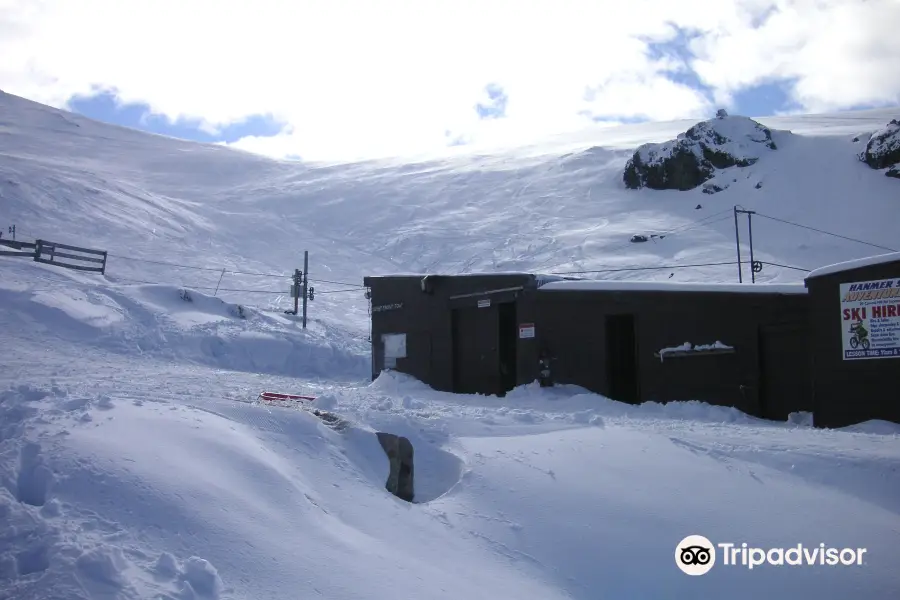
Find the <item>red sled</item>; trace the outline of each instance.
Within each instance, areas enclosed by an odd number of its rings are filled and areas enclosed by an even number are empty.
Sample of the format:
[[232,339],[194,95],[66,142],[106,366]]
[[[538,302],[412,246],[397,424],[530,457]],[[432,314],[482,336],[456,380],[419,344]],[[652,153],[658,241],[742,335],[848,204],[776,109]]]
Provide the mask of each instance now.
[[256,401],[269,404],[293,404],[298,401],[302,402],[305,401],[314,401],[317,397],[305,395],[284,394],[264,391],[258,397]]

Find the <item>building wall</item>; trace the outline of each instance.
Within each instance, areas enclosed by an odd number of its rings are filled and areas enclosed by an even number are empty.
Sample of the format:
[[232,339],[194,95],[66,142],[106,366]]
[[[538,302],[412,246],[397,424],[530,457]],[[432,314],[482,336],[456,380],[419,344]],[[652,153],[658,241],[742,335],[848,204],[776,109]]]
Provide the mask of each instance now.
[[811,335],[810,342],[814,350],[813,374],[814,422],[817,427],[840,427],[872,419],[881,419],[900,423],[900,357],[871,359],[845,360],[843,354],[843,330],[848,324],[842,320],[840,284],[900,278],[900,260],[807,279],[811,305],[810,321]]
[[[805,295],[735,294],[690,292],[578,291],[537,291],[540,344],[546,344],[555,357],[554,376],[558,382],[580,385],[597,393],[612,396],[608,361],[606,321],[608,315],[634,314],[638,373],[636,401],[698,400],[736,407],[748,413],[783,418],[785,404],[794,410],[811,410],[808,354],[797,356],[791,364],[767,360],[767,371],[774,375],[780,372],[782,381],[798,380],[806,384],[789,391],[795,398],[785,399],[785,392],[771,389],[766,397],[761,369],[761,336],[771,334],[762,327],[782,326],[789,340],[804,339],[809,300]],[[661,358],[653,355],[663,348],[679,346],[685,342],[693,344],[711,344],[718,340],[735,348],[735,353]]]
[[[431,276],[428,280],[429,293],[422,293],[420,276],[377,277],[366,278],[365,283],[371,290],[372,326],[373,379],[385,368],[384,348],[381,342],[383,333],[407,333],[407,358],[398,358],[393,369],[413,376],[440,391],[454,391],[453,311],[481,311],[478,317],[489,317],[485,323],[497,321],[500,303],[513,303],[516,308],[517,323],[534,322],[533,302],[527,293],[511,291],[485,295],[484,292],[520,287],[534,290],[535,277],[525,274],[504,274],[500,275],[472,275],[452,277]],[[516,385],[526,384],[537,376],[537,354],[535,339],[520,339],[516,336]],[[495,352],[499,342],[497,328],[479,327],[471,331],[475,347]],[[478,376],[469,372],[463,387],[493,393],[494,381],[467,381]],[[490,307],[478,308],[478,300],[491,299]],[[377,311],[379,307],[401,303],[403,307]]]
[[[531,275],[487,275],[430,278],[430,293],[422,293],[420,276],[367,278],[373,308],[402,302],[402,307],[372,313],[373,379],[385,368],[381,335],[387,333],[407,333],[407,357],[397,359],[394,369],[411,375],[438,390],[496,393],[496,379],[469,369],[462,385],[454,386],[454,354],[453,331],[454,311],[468,311],[466,319],[481,310],[477,325],[468,329],[465,361],[470,362],[471,353],[486,354],[489,364],[498,343],[494,322],[498,303],[513,302],[516,308],[516,325],[535,324],[535,338],[516,338],[516,386],[532,382],[538,377],[538,353],[544,347],[554,356],[552,371],[555,382],[576,384],[611,398],[607,344],[607,315],[630,314],[634,316],[637,379],[634,397],[616,399],[638,402],[646,401],[697,400],[736,407],[746,413],[783,420],[790,411],[812,410],[811,356],[808,350],[809,297],[805,295],[670,291],[629,291],[539,290]],[[718,340],[735,348],[735,354],[660,358],[653,353],[684,343],[707,344]],[[477,308],[482,295],[453,298],[457,296],[520,286],[524,291],[492,294],[490,308]]]

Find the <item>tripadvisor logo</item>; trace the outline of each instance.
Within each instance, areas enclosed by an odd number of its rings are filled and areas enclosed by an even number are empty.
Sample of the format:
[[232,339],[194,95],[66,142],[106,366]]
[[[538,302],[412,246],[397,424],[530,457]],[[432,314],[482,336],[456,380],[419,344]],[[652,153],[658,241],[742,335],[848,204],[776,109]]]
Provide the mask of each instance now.
[[800,544],[787,548],[770,548],[766,549],[750,546],[746,543],[723,543],[713,544],[708,538],[698,535],[689,535],[677,544],[675,551],[675,562],[679,569],[686,574],[694,576],[707,574],[717,562],[725,566],[743,566],[750,570],[764,565],[779,566],[811,566],[815,565],[832,566],[843,566],[862,565],[867,548],[840,548],[828,547],[823,543],[811,547]]

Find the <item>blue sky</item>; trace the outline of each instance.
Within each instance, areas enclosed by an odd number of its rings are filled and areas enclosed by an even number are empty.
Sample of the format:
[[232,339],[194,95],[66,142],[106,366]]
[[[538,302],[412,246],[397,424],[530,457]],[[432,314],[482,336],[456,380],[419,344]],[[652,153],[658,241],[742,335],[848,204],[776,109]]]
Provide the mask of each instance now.
[[253,116],[240,123],[232,124],[215,133],[211,133],[196,120],[180,120],[173,123],[168,118],[153,114],[149,106],[141,103],[121,104],[116,101],[115,95],[109,92],[102,92],[94,96],[73,98],[69,103],[70,110],[96,120],[174,137],[201,142],[224,142],[231,143],[248,136],[274,136],[281,130],[283,125],[270,117],[263,115]]

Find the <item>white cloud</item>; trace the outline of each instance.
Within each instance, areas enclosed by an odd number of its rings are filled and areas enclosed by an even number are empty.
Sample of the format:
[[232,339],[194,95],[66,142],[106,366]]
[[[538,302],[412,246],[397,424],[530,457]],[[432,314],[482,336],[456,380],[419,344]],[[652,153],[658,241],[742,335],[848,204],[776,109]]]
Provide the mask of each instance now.
[[900,104],[900,0],[780,0],[776,2],[757,2],[758,6],[769,3],[774,10],[756,11],[758,16],[768,13],[768,18],[758,27],[752,27],[753,14],[745,14],[743,19],[719,24],[694,41],[692,49],[698,58],[692,66],[704,82],[715,89],[720,102],[742,89],[779,79],[794,80],[791,96],[806,111],[817,112],[847,108],[863,104]]
[[[678,67],[669,58],[651,59],[646,41],[666,41],[676,34],[673,25],[697,31],[698,72],[722,102],[741,89],[773,77],[798,77],[797,99],[810,107],[832,107],[897,97],[900,58],[895,31],[884,24],[896,15],[897,0],[832,3],[702,0],[493,0],[189,0],[78,0],[0,0],[0,88],[59,107],[75,94],[88,94],[97,88],[114,89],[122,101],[146,103],[169,118],[198,118],[209,131],[255,114],[270,114],[290,125],[280,136],[244,140],[237,145],[256,152],[327,159],[426,151],[445,145],[448,137],[488,142],[521,140],[585,126],[584,113],[610,118],[671,119],[709,113],[710,107],[703,94],[669,79],[666,72]],[[508,96],[505,119],[478,120],[475,108],[489,82],[501,85]],[[759,29],[753,28],[775,4],[782,10]]]

